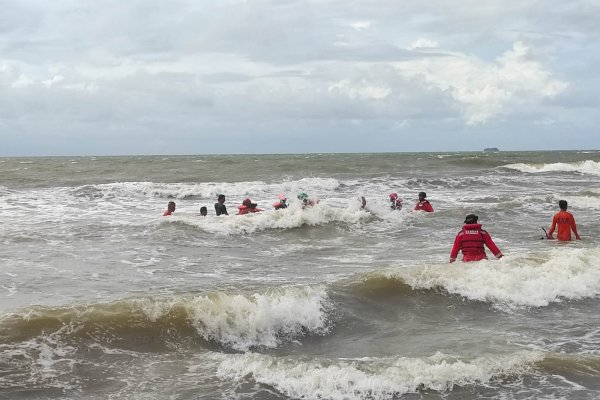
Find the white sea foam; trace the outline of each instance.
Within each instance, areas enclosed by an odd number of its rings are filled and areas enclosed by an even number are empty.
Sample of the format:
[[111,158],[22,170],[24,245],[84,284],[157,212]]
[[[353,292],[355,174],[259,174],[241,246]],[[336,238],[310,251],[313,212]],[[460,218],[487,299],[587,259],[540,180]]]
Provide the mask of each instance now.
[[249,296],[218,293],[213,296],[198,297],[188,304],[188,314],[199,332],[206,340],[215,340],[222,344],[238,350],[246,350],[254,346],[276,347],[285,341],[294,339],[305,333],[320,334],[326,333],[328,329],[327,313],[328,305],[328,299],[324,288],[297,287],[273,291]]
[[422,388],[443,392],[451,390],[455,386],[481,383],[485,384],[499,377],[516,374],[521,375],[530,370],[536,361],[542,360],[542,354],[535,352],[520,352],[515,354],[481,357],[471,360],[462,360],[439,353],[427,358],[410,358],[398,357],[300,361],[296,358],[280,358],[254,353],[239,355],[214,354],[215,359],[222,359],[216,375],[228,379],[243,380],[249,376],[258,383],[271,386],[281,393],[291,398],[345,400],[362,399],[388,399],[408,393],[415,393]]
[[356,224],[371,218],[369,213],[354,207],[344,208],[333,207],[323,202],[312,207],[303,209],[297,204],[282,210],[268,210],[258,213],[240,216],[236,215],[203,218],[196,215],[172,215],[169,219],[161,221],[167,223],[180,222],[197,227],[207,232],[225,235],[244,233],[252,233],[272,229],[285,229],[298,228],[304,226],[316,226],[334,222],[339,222],[351,224]]
[[557,242],[554,249],[539,254],[509,255],[500,260],[434,265],[418,266],[398,268],[384,273],[389,277],[398,277],[411,286],[418,289],[443,288],[450,293],[458,294],[472,300],[491,302],[500,307],[530,306],[539,307],[566,299],[572,300],[597,296],[600,292],[600,270],[597,263],[600,258],[600,249],[569,248],[562,243]]
[[591,160],[586,160],[584,161],[569,163],[560,163],[538,164],[529,164],[521,163],[504,165],[503,168],[511,169],[527,173],[561,172],[578,172],[583,174],[600,175],[600,162],[596,162]]
[[124,182],[95,185],[104,195],[132,197],[136,198],[149,196],[153,197],[183,199],[189,197],[205,198],[215,202],[217,194],[225,194],[229,201],[240,201],[247,196],[253,196],[271,202],[277,199],[277,193],[288,193],[290,197],[295,197],[295,193],[304,191],[312,194],[319,195],[339,188],[340,182],[332,178],[303,178],[298,180],[275,183],[266,183],[262,181],[235,182],[227,183],[222,182],[192,183],[167,183],[145,182]]

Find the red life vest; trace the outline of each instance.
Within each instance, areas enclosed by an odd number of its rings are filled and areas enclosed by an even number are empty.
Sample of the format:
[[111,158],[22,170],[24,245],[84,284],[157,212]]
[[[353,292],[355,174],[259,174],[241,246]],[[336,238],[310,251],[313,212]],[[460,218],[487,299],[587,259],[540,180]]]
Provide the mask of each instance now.
[[414,209],[415,211],[419,211],[432,212],[434,211],[432,206],[428,200],[422,200],[417,203]]
[[249,213],[253,213],[260,212],[263,210],[255,207],[248,207],[244,205],[240,205],[242,206],[238,206],[238,215],[244,215]]
[[502,254],[491,238],[487,231],[481,229],[481,224],[465,224],[462,229],[457,235],[450,256],[451,261],[455,260],[459,250],[462,251],[463,257],[463,261],[467,262],[472,261],[477,261],[488,258],[487,257],[484,246],[488,247],[496,257],[501,258]]

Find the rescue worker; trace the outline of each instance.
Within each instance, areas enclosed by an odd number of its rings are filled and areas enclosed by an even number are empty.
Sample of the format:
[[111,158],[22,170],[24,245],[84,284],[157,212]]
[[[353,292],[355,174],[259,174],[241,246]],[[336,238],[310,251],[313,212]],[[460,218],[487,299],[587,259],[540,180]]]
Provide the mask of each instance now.
[[302,203],[303,208],[307,207],[311,207],[319,203],[319,200],[310,199],[307,193],[303,192],[302,192],[297,195],[297,197]]
[[252,203],[251,199],[247,198],[245,199],[244,199],[241,206],[238,206],[238,215],[244,215],[250,213],[254,213],[262,211],[262,209],[258,209],[256,203]]
[[557,239],[561,241],[571,241],[571,231],[572,229],[577,240],[581,239],[578,233],[574,217],[572,213],[566,211],[567,209],[567,200],[560,200],[559,203],[560,211],[553,216],[552,224],[547,234],[547,239],[553,239],[553,234],[556,227],[558,225]]
[[421,192],[418,194],[419,200],[414,209],[414,211],[418,211],[433,212],[433,208],[428,200],[426,200],[426,196],[427,196],[425,192]]
[[478,216],[470,214],[466,216],[462,229],[456,236],[450,255],[450,264],[456,260],[459,250],[462,251],[463,257],[462,261],[466,262],[483,260],[487,258],[484,245],[488,247],[497,258],[503,257],[503,255],[496,245],[487,231],[481,229],[481,224],[477,224]]

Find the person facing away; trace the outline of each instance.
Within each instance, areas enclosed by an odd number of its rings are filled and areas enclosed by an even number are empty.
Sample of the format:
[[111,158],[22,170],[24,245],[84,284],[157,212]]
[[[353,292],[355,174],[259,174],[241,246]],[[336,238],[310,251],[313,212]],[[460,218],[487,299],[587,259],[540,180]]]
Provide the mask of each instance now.
[[200,209],[200,215],[204,217],[207,216],[207,207],[203,206]]
[[581,239],[578,233],[574,217],[572,213],[566,211],[568,205],[566,200],[560,200],[558,204],[559,204],[560,211],[554,215],[552,220],[552,224],[547,234],[547,239],[553,239],[553,234],[556,227],[558,226],[557,239],[561,241],[571,241],[571,231],[572,229],[577,240]]
[[228,215],[228,213],[225,204],[224,206],[225,199],[225,195],[221,194],[219,194],[217,199],[217,203],[214,204],[215,209],[216,213],[217,216],[222,215]]
[[303,208],[307,207],[311,207],[319,203],[319,200],[310,199],[307,193],[303,192],[302,192],[297,195],[297,197],[302,203]]
[[238,215],[244,215],[250,213],[254,213],[262,211],[262,209],[258,209],[256,203],[252,203],[251,199],[247,198],[245,199],[244,199],[241,206],[238,206]]
[[390,205],[391,209],[394,210],[398,210],[398,211],[402,209],[402,199],[398,197],[397,193],[392,193],[389,195]]
[[163,213],[163,216],[168,216],[172,215],[173,212],[175,212],[176,206],[175,202],[171,201],[168,204],[167,210]]
[[478,216],[470,214],[466,216],[462,229],[456,236],[450,255],[450,264],[456,260],[459,250],[462,251],[463,257],[462,261],[466,262],[477,261],[487,258],[484,245],[488,247],[497,258],[503,257],[503,255],[496,245],[487,231],[481,229],[481,224],[477,224]]
[[418,194],[419,200],[415,206],[414,210],[417,211],[433,212],[434,211],[432,206],[428,200],[425,200],[427,196],[425,192],[421,192]]
[[285,195],[281,194],[278,197],[279,199],[280,200],[272,204],[275,210],[284,209],[288,207],[287,203],[287,199]]

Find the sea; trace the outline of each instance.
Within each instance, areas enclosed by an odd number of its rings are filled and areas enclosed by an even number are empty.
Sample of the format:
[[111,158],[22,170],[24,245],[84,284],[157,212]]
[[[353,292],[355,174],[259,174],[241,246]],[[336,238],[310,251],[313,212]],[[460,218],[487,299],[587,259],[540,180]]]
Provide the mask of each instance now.
[[[241,399],[246,400],[517,399],[598,399],[600,389],[600,151],[410,153],[0,158],[0,399]],[[467,214],[474,213],[505,256],[471,263],[449,263],[449,252]],[[581,236],[579,241],[546,240],[543,229],[548,230],[560,199],[567,200]],[[425,191],[435,213],[415,212],[413,208],[419,192]],[[255,214],[237,215],[237,207],[248,197],[264,211]],[[229,215],[215,216],[214,204],[219,194],[224,194]],[[388,195],[396,192],[403,201],[402,210],[391,210]],[[296,194],[306,192],[317,204],[303,208]],[[273,210],[279,195],[288,197],[288,209]],[[172,216],[162,216],[171,200],[177,204]],[[206,218],[199,215],[202,205],[209,209]]]

